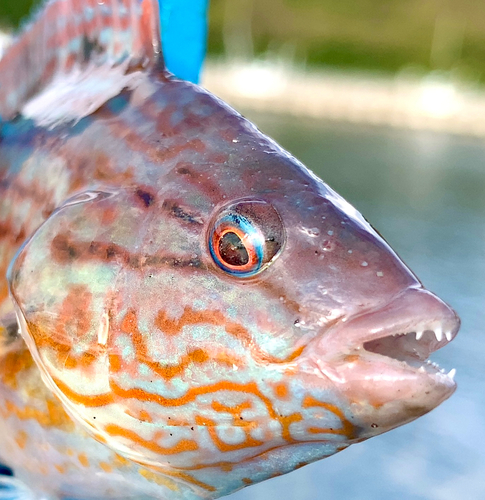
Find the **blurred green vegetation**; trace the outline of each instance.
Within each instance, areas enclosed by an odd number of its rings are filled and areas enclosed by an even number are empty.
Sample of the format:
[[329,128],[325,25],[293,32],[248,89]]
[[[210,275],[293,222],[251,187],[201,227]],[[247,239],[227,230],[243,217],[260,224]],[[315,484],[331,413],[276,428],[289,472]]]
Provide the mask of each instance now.
[[39,2],[35,0],[0,0],[0,26],[7,28],[16,27],[18,26],[22,19],[24,19],[32,9],[34,4],[39,4]]
[[[291,61],[349,69],[378,71],[393,73],[405,68],[411,68],[418,73],[433,70],[451,71],[454,75],[464,79],[485,82],[485,3],[481,0],[211,0],[209,40],[209,53],[213,55],[226,55],[231,58],[240,57],[249,59],[267,54],[282,55]],[[0,24],[14,26],[27,14],[35,0],[0,0]]]

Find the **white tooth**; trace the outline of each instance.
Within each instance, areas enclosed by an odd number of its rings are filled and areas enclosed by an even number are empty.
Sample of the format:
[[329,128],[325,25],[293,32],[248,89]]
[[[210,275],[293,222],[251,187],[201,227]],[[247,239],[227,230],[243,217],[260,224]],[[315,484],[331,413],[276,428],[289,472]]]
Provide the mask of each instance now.
[[445,331],[445,336],[448,341],[451,341],[452,339],[452,332],[450,331]]
[[456,373],[456,369],[452,368],[448,374],[448,377],[452,379],[454,379]]
[[423,334],[423,330],[418,330],[420,331],[416,331],[416,340],[420,340],[420,338],[421,338]]
[[425,373],[426,370],[425,370],[424,366],[420,366],[418,370],[419,372],[424,373]]
[[437,327],[434,332],[437,340],[438,340],[439,343],[442,340],[443,336],[442,328],[441,327]]

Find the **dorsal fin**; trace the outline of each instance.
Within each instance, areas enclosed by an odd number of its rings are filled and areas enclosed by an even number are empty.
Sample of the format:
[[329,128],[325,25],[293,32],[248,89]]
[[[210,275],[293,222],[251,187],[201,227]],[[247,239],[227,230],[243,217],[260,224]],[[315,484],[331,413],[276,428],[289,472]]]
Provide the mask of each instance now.
[[0,118],[9,119],[21,112],[28,101],[43,92],[57,80],[70,79],[69,84],[73,88],[72,74],[77,74],[79,78],[88,68],[92,75],[97,68],[103,68],[104,75],[112,68],[116,68],[116,78],[120,78],[119,72],[127,74],[135,69],[146,70],[156,67],[163,69],[159,17],[159,5],[157,0],[50,0],[7,50],[0,62]]

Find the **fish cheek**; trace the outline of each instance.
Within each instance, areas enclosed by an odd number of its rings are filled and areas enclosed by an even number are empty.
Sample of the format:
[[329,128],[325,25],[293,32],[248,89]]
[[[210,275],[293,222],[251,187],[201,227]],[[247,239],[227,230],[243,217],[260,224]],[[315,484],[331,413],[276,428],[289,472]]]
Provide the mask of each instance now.
[[[230,285],[228,280],[218,279],[194,257],[196,233],[169,232],[170,222],[157,219],[158,234],[141,222],[140,215],[156,206],[152,196],[141,193],[139,205],[132,205],[121,195],[106,196],[94,195],[71,201],[52,214],[21,250],[11,269],[9,279],[23,335],[49,387],[60,399],[67,410],[91,435],[123,455],[160,464],[196,465],[202,461],[218,461],[222,450],[227,461],[256,455],[269,444],[278,446],[291,440],[289,415],[297,414],[299,410],[283,400],[271,401],[282,376],[281,369],[299,357],[303,346],[297,345],[287,325],[293,326],[294,311],[280,300],[280,294],[257,283]],[[180,255],[185,241],[187,260],[175,261],[170,255]]]
[[[177,261],[171,257],[184,241],[188,245],[197,240],[175,232],[163,251],[151,252],[154,247],[160,248],[170,222],[161,229],[162,219],[157,225],[159,235],[153,235],[153,226],[141,224],[140,213],[154,205],[143,203],[148,197],[143,194],[142,205],[125,204],[122,196],[84,197],[65,204],[43,224],[21,250],[11,267],[9,281],[23,335],[48,387],[57,395],[68,412],[95,438],[128,457],[149,457],[150,461],[164,463],[167,456],[182,463],[200,463],[200,457],[216,457],[220,446],[235,433],[252,449],[260,443],[233,425],[234,417],[221,405],[229,399],[232,406],[246,405],[249,396],[257,406],[264,398],[253,385],[235,380],[238,373],[228,350],[220,350],[213,356],[207,348],[226,327],[230,329],[229,343],[238,344],[244,351],[247,332],[229,320],[215,302],[198,308],[192,307],[208,283],[199,271],[197,259]],[[204,324],[198,344],[189,338],[200,322]],[[213,422],[219,413],[221,436],[215,434]],[[189,390],[195,379],[206,388]],[[222,377],[216,379],[211,368],[215,366]],[[186,255],[193,256],[195,248],[186,248]],[[191,287],[179,281],[184,277],[190,281]],[[200,277],[198,282],[193,276],[193,268]],[[181,305],[178,309],[171,307],[172,302]]]

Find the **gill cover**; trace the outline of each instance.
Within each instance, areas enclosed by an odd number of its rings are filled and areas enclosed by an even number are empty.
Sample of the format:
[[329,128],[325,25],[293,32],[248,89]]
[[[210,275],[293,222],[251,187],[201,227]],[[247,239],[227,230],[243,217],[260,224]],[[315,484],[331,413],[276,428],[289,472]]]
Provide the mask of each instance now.
[[[255,475],[253,461],[267,453],[264,469],[259,472],[258,481],[271,476],[276,469],[289,472],[303,459],[286,445],[308,440],[306,426],[316,426],[324,416],[332,429],[344,425],[343,430],[333,431],[323,445],[302,452],[311,462],[345,447],[354,434],[352,425],[339,422],[344,416],[331,405],[315,402],[298,389],[294,399],[280,382],[285,379],[286,366],[294,374],[294,361],[303,349],[295,345],[290,333],[263,318],[257,307],[268,308],[255,289],[248,295],[244,280],[236,280],[241,290],[232,289],[233,279],[217,279],[205,239],[203,223],[184,223],[184,218],[171,216],[165,199],[141,188],[111,192],[86,192],[69,200],[49,217],[19,252],[9,271],[10,291],[16,305],[21,330],[49,388],[57,395],[68,412],[96,439],[136,462],[158,467],[198,467],[226,461],[239,465],[231,477],[223,481],[226,494],[244,485],[243,477]],[[268,263],[281,247],[272,237],[282,238],[280,221],[269,204],[244,201],[238,208],[255,224],[265,219],[264,231],[273,246],[267,253]],[[260,345],[247,322],[251,319],[260,323]],[[224,315],[235,303],[250,313]],[[211,218],[216,223],[227,214],[225,209]],[[306,385],[295,378],[295,388]],[[273,332],[285,331],[285,339]],[[291,319],[279,318],[285,326]],[[301,399],[310,401],[303,409]],[[266,377],[264,385],[256,382]],[[309,440],[322,438],[317,434]]]
[[[156,292],[157,270],[171,268],[180,240],[176,234],[177,229],[161,219],[156,221],[157,233],[152,235],[148,229],[156,216],[155,211],[150,209],[151,194],[139,189],[116,192],[86,192],[71,198],[52,214],[20,250],[9,271],[10,292],[15,303],[22,334],[40,369],[45,383],[59,398],[70,415],[95,437],[117,451],[139,461],[161,462],[162,455],[194,449],[194,440],[189,441],[175,431],[175,437],[164,441],[165,445],[157,445],[152,433],[159,432],[163,426],[152,407],[156,406],[158,413],[163,406],[151,404],[149,394],[154,394],[157,381],[153,375],[143,377],[143,370],[149,363],[147,341],[139,331],[137,318],[143,315],[140,305],[140,290],[146,302]],[[197,246],[197,237],[183,240],[190,247],[192,240]],[[145,433],[138,437],[139,426],[143,423]],[[153,440],[152,452],[143,445]],[[136,390],[143,392],[147,397],[136,397]],[[166,234],[173,236],[168,243],[164,238]],[[156,349],[163,351],[164,345],[157,344]],[[194,245],[192,254],[198,249]]]

